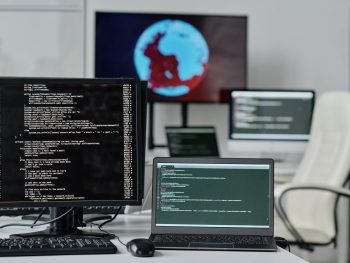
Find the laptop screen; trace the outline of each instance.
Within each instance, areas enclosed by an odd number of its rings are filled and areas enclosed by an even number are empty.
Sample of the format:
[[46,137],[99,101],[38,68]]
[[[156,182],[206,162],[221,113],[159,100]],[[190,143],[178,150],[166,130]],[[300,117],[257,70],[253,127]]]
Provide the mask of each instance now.
[[156,173],[155,212],[155,227],[164,227],[205,228],[231,228],[268,229],[271,225],[271,203],[274,199],[271,195],[272,166],[271,162],[238,162],[228,163],[224,161],[214,161],[226,159],[216,159],[199,162],[194,161],[176,162],[166,162],[159,161],[155,163]]
[[216,138],[215,127],[165,127],[166,132],[169,150],[170,157],[219,157],[219,152]]

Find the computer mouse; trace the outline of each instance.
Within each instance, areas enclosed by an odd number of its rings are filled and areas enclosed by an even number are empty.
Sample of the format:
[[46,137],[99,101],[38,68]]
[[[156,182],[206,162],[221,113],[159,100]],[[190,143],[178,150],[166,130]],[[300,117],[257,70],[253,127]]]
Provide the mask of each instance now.
[[155,247],[152,241],[148,239],[144,239],[140,238],[141,239],[134,239],[130,241],[126,244],[127,249],[133,256],[140,257],[151,257],[154,255]]

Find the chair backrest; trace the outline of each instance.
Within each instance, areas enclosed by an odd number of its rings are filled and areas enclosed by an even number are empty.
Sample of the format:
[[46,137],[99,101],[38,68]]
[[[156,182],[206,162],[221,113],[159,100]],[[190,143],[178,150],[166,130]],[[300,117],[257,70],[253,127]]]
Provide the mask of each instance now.
[[[301,163],[293,179],[293,182],[304,183],[319,183],[331,186],[343,186],[349,176],[350,166],[350,92],[337,91],[325,93],[317,100],[313,117],[311,129],[310,140]],[[336,202],[336,195],[319,191],[307,191],[300,191],[290,192],[287,196],[286,204],[287,212],[292,222],[298,227],[304,227],[322,231],[332,239],[335,235],[334,211]]]

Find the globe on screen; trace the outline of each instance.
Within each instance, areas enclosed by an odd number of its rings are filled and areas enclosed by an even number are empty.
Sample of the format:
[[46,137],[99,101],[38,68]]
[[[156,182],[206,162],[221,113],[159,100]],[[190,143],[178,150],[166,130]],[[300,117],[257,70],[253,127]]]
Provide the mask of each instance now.
[[184,95],[197,87],[204,77],[208,66],[209,52],[208,46],[203,36],[195,27],[188,23],[181,20],[175,20],[167,19],[155,23],[148,27],[140,36],[137,41],[134,51],[134,62],[137,73],[140,79],[147,80],[152,91],[159,95],[174,97]]

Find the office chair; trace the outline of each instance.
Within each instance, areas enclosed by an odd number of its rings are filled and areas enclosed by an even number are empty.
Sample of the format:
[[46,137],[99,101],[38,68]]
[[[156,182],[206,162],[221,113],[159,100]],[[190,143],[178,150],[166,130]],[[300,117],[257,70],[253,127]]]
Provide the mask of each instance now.
[[328,245],[333,243],[336,246],[337,225],[336,214],[336,207],[339,196],[343,196],[350,197],[350,191],[344,187],[349,175],[350,167],[350,92],[342,92],[329,92],[322,95],[317,101],[312,122],[309,143],[303,158],[291,182],[275,188],[275,207],[279,218],[275,217],[275,235],[286,238],[291,244],[295,244],[302,248],[313,251],[314,246]]

